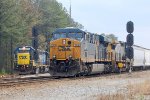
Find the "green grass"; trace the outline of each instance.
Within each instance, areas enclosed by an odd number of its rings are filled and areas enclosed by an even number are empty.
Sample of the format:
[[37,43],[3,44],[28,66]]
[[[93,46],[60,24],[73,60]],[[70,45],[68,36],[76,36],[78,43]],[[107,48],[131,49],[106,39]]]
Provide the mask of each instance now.
[[7,70],[4,69],[0,70],[0,75],[3,75],[10,74],[10,72],[6,71]]

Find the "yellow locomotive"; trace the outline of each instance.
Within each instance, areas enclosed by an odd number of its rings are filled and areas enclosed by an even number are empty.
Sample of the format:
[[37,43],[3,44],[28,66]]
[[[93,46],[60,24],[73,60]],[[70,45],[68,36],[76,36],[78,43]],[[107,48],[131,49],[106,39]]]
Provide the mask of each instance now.
[[62,29],[57,29],[53,34],[52,39],[50,42],[50,66],[49,70],[51,75],[54,76],[72,76],[80,74],[90,74],[106,72],[110,72],[118,70],[121,70],[126,67],[125,56],[125,43],[117,42],[112,42],[103,36],[96,34],[89,33],[76,28],[60,28]]
[[70,30],[63,29],[59,29],[53,33],[53,38],[51,42],[50,43],[50,74],[56,76],[67,76],[74,75],[80,71],[80,67],[81,49],[81,42],[80,42],[83,36],[84,32],[80,30],[76,29],[71,29],[71,32],[68,31]]
[[16,48],[15,52],[14,53],[14,67],[15,71],[19,72],[19,74],[23,74],[36,73],[40,73],[40,72],[42,73],[48,71],[48,65],[49,67],[48,58],[48,53],[46,51],[38,50],[36,51],[33,47],[29,46],[24,46]]

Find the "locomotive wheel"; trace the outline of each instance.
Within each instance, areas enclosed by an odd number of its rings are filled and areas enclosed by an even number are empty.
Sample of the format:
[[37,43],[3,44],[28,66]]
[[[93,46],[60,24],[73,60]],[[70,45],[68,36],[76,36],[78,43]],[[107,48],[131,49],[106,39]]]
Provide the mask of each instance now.
[[39,67],[39,73],[42,73],[42,67]]
[[88,65],[88,67],[87,65],[88,71],[87,75],[90,75],[91,74],[93,67],[92,69],[92,65]]
[[39,74],[39,67],[35,69],[35,74]]
[[108,74],[112,72],[112,67],[109,65],[105,65],[104,73]]
[[44,66],[42,68],[44,74],[46,72],[46,68]]

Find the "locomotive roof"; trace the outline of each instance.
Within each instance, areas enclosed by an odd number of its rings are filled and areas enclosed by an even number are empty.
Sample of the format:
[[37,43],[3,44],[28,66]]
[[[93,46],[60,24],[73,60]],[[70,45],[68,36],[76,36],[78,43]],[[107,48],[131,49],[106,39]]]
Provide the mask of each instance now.
[[[19,48],[24,48],[22,47],[29,48],[34,51],[36,50],[31,46],[20,46],[16,48],[14,52],[19,51]],[[45,53],[49,53],[47,51],[38,49],[37,50],[42,53],[42,52]]]
[[31,50],[36,50],[31,46],[20,46],[18,47],[17,47],[15,51],[19,50],[19,48],[24,48],[22,47],[33,49]]
[[53,34],[58,33],[86,33],[82,30],[77,28],[61,28],[57,29],[57,30],[53,32]]
[[99,35],[99,37],[100,41],[111,42],[111,39],[103,35]]

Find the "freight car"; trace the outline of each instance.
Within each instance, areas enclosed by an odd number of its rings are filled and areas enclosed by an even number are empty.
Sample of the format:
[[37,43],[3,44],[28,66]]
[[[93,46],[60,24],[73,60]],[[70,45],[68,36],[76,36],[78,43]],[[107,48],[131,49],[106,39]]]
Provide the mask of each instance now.
[[[142,69],[146,69],[150,68],[150,49],[145,48],[135,45],[133,45],[134,53],[134,57],[132,61],[132,69],[134,70],[141,69],[144,70]],[[129,60],[128,58],[127,60]]]
[[[48,69],[49,63],[48,58],[49,54],[45,51],[39,50],[37,50],[37,55],[36,52],[34,48],[30,46],[23,46],[21,47],[16,48],[16,50],[14,52],[14,67],[15,71],[19,72],[19,74],[23,74],[36,73],[43,73],[47,71],[48,71],[49,67]],[[38,57],[38,60],[35,60],[35,57]]]
[[107,72],[105,73],[120,71],[126,70],[129,65],[129,61],[126,61],[125,52],[125,43],[121,42],[111,41],[107,38],[104,36],[87,32],[81,30],[76,28],[60,28],[62,29],[57,29],[53,34],[52,39],[50,42],[50,65],[49,70],[51,75],[54,76],[73,76],[81,74],[91,74],[100,73]]

